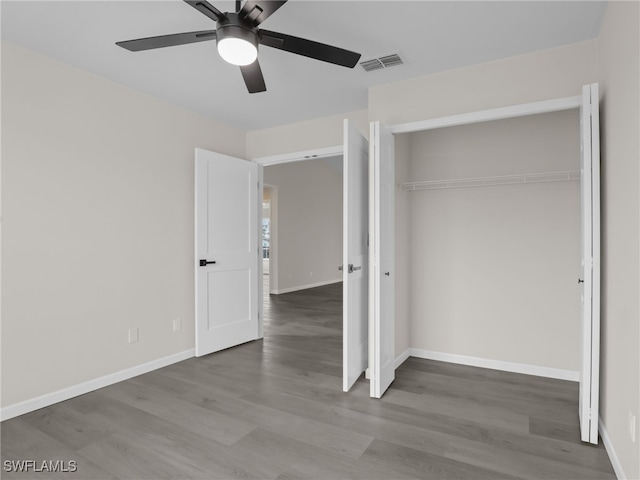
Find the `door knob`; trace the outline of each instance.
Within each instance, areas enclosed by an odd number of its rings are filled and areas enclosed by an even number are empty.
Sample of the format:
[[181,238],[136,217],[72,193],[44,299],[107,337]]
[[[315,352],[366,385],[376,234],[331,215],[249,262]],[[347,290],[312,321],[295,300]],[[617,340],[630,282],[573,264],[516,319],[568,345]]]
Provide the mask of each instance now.
[[390,272],[385,272],[385,276],[390,276]]
[[202,259],[199,261],[199,265],[201,266],[205,266],[209,264],[216,264],[216,261],[209,261]]
[[[353,264],[348,264],[348,268],[347,271],[348,273],[352,273],[355,271],[361,270],[363,268],[360,266],[356,266],[355,268]],[[338,266],[338,270],[343,271],[343,265]]]
[[582,279],[578,279],[578,284],[583,283],[584,283],[584,280]]

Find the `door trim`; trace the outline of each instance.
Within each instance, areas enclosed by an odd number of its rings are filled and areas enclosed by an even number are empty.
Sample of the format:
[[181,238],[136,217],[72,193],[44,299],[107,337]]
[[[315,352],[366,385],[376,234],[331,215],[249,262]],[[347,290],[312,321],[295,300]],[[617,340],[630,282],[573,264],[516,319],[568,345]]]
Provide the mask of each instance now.
[[456,126],[525,116],[544,113],[575,109],[579,108],[582,103],[582,95],[565,97],[543,101],[523,104],[519,104],[496,108],[478,111],[399,124],[387,125],[392,134],[410,133],[445,127]]
[[260,164],[264,166],[268,166],[299,161],[312,160],[336,156],[340,156],[344,154],[344,149],[343,145],[338,145],[334,146],[320,148],[279,154],[269,156],[257,157],[250,161]]

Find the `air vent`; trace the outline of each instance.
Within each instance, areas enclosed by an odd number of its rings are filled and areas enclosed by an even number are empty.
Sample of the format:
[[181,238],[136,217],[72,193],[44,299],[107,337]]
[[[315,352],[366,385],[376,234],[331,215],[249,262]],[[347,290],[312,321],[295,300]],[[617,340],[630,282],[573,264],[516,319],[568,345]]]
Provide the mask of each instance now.
[[402,57],[399,52],[390,54],[371,59],[365,60],[360,62],[361,67],[367,72],[369,72],[382,69],[400,65],[406,63]]
[[376,70],[385,68],[385,67],[379,59],[376,58],[374,59],[367,60],[360,62],[360,64],[364,70],[368,72]]

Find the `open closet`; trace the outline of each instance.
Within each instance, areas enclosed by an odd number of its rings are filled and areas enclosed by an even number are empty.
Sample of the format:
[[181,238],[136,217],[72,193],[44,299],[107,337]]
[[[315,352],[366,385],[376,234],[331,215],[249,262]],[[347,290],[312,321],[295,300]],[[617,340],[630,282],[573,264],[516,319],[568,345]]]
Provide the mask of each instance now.
[[409,256],[411,331],[411,347],[420,350],[544,367],[561,371],[569,377],[579,369],[580,269],[580,251],[579,112],[576,109],[404,134],[408,152],[396,156],[396,167],[401,167],[402,174],[395,176],[398,187],[407,198],[409,221],[405,227],[409,248],[398,252]]
[[[394,346],[397,365],[411,356],[579,381],[582,440],[597,443],[599,344],[599,146],[596,84],[585,86],[581,96],[388,127],[373,124],[370,139],[374,162],[395,164],[395,197],[388,196],[383,166],[374,166],[371,178],[371,258],[373,294],[370,315],[370,368],[384,369],[385,336],[380,333],[396,318]],[[385,143],[396,146],[385,158]],[[396,234],[392,240],[384,235],[390,228]],[[395,302],[393,314],[384,313]],[[397,204],[389,214],[389,202]]]

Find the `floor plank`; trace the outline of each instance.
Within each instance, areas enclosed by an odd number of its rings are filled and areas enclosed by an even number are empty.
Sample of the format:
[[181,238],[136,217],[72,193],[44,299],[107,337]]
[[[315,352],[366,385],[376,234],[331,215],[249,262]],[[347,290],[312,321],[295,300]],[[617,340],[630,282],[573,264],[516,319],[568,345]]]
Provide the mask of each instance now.
[[411,358],[398,368],[395,381],[381,400],[369,399],[369,383],[361,377],[348,394],[342,393],[342,286],[338,284],[264,298],[265,338],[205,357],[194,358],[1,423],[2,460],[77,460],[79,473],[60,474],[3,472],[2,478],[23,480],[55,478],[98,479],[360,479],[615,479],[605,448],[582,443],[579,438],[576,383]]

